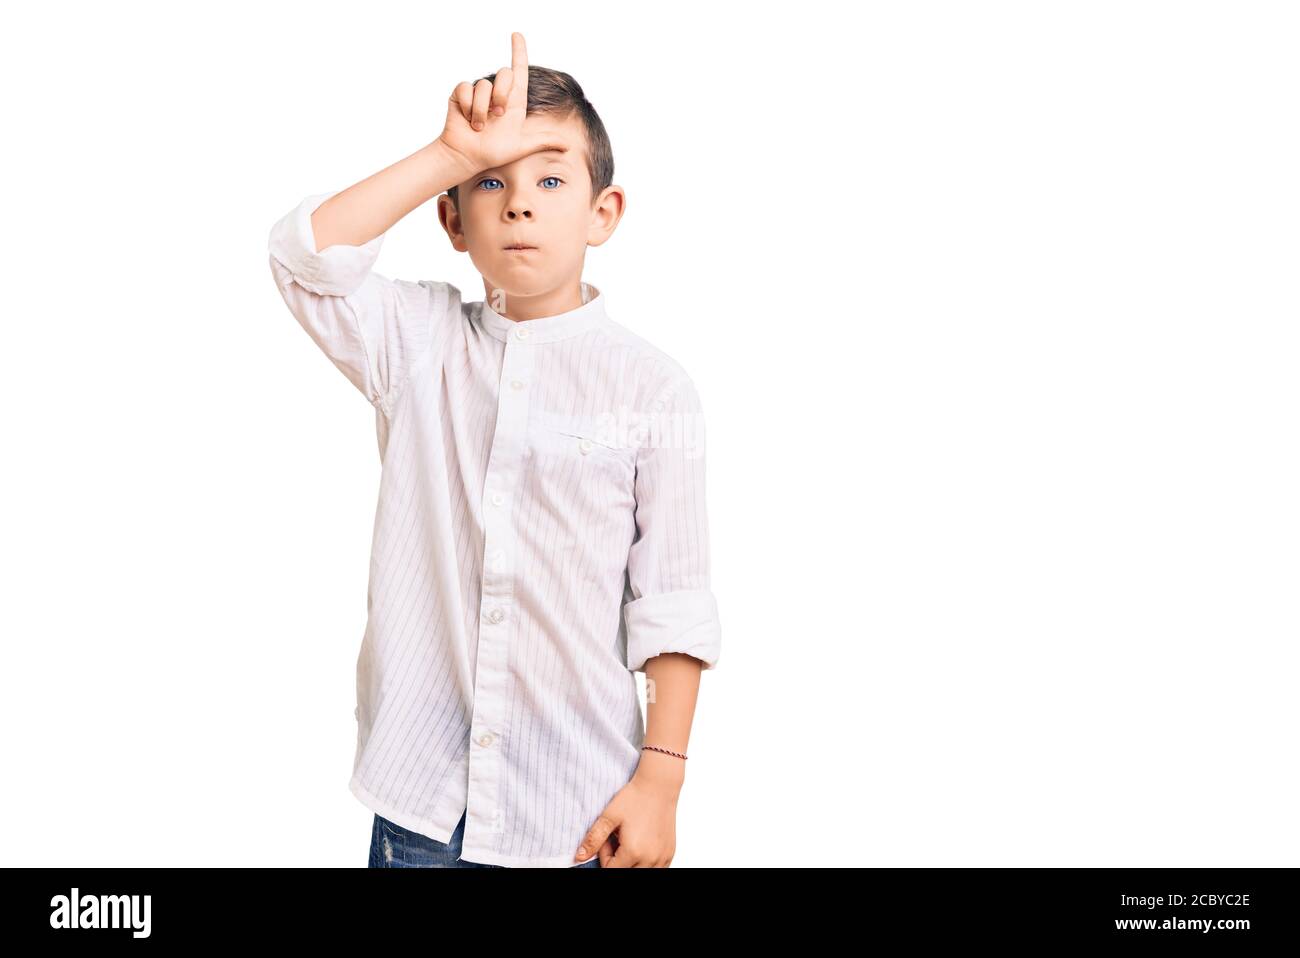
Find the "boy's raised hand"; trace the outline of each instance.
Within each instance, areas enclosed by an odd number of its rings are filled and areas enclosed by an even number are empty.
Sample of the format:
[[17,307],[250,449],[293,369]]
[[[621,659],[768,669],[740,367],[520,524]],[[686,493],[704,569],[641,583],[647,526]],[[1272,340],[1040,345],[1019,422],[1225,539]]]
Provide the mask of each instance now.
[[474,84],[464,81],[457,85],[449,99],[446,123],[439,139],[469,170],[468,176],[485,169],[500,167],[553,144],[546,133],[525,133],[524,122],[527,107],[528,71],[526,47],[523,35],[516,31],[511,35],[512,43],[511,66],[496,70],[494,82],[484,78]]

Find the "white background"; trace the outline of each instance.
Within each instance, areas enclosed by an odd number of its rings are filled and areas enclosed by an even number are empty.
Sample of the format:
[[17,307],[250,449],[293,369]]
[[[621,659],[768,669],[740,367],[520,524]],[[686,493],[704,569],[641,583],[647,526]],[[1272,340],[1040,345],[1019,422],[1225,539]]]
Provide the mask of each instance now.
[[[345,188],[436,138],[452,87],[508,64],[510,31],[524,32],[533,63],[572,72],[605,120],[629,209],[613,240],[589,252],[585,277],[606,292],[611,315],[675,356],[696,380],[708,417],[714,580],[724,632],[719,667],[703,676],[672,865],[1293,866],[1299,864],[1296,677],[1300,524],[1297,424],[1300,33],[1294,5],[1258,3],[577,4],[370,4],[19,6],[5,32],[4,264],[3,729],[0,853],[4,865],[365,865],[372,816],[347,790],[355,741],[354,685],[379,466],[372,409],[298,328],[274,289],[265,254],[270,225],[306,194]],[[429,202],[391,230],[377,269],[390,276],[446,280],[482,299],[473,264],[450,248]]]

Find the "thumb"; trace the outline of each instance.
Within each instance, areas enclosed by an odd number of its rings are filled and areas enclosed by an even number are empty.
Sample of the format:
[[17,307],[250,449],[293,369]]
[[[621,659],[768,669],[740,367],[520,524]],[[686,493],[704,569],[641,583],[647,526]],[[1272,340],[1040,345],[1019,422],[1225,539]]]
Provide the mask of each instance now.
[[547,149],[553,149],[566,150],[565,144],[559,141],[554,133],[544,131],[535,131],[526,133],[520,129],[516,142],[516,147],[513,152],[520,158]]
[[619,823],[609,812],[608,807],[597,819],[586,834],[575,855],[575,861],[585,860],[590,857],[603,845],[610,834],[617,828]]

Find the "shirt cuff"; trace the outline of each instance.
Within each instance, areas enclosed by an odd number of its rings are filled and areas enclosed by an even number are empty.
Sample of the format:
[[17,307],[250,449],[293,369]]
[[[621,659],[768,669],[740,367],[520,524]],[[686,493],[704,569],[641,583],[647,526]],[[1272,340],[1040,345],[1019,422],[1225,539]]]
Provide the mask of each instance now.
[[704,670],[712,669],[718,661],[720,652],[720,627],[716,598],[710,590],[684,590],[643,596],[626,603],[624,609],[627,637],[627,660],[629,671],[643,671],[647,659],[663,653],[685,653],[702,660]]
[[273,226],[269,239],[269,250],[274,257],[292,272],[295,281],[305,288],[318,294],[344,296],[351,294],[359,288],[376,262],[385,234],[381,234],[362,246],[336,244],[318,252],[311,222],[312,212],[341,190],[307,196]]

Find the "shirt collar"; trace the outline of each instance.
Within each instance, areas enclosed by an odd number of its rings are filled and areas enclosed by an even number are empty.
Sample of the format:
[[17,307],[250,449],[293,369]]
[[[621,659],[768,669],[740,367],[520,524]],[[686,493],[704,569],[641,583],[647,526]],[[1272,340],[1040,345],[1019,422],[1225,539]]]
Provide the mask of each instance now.
[[604,295],[599,289],[585,282],[580,283],[583,305],[562,313],[528,320],[514,321],[499,314],[485,301],[480,303],[479,318],[484,329],[498,340],[532,344],[553,342],[583,333],[607,321]]

